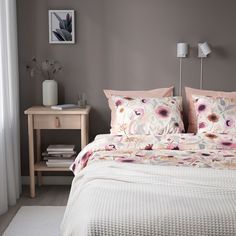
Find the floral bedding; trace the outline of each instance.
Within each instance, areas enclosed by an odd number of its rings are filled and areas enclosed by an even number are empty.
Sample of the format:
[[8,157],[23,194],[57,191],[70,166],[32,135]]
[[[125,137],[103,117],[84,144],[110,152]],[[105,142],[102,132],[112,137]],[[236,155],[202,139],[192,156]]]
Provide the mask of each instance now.
[[135,135],[127,136],[106,134],[97,136],[94,142],[90,143],[78,156],[73,164],[72,163],[71,169],[76,176],[79,173],[81,169],[96,162],[113,161],[123,163],[132,163],[167,166],[188,166],[196,168],[200,167],[220,169],[236,169],[236,135],[230,134],[200,133],[202,134],[170,134],[153,136],[155,135]]
[[193,101],[195,108],[196,113],[198,122],[198,132],[201,133],[207,132],[222,133],[236,133],[236,100],[233,98],[226,98],[220,97],[218,98],[201,96],[193,95]]
[[182,119],[182,98],[180,97],[149,98],[134,98],[118,96],[112,96],[112,100],[114,104],[115,110],[114,124],[112,125],[111,134],[118,134],[122,135],[126,134],[133,135],[148,135],[150,134],[155,135],[175,133],[179,133],[184,132],[184,127]]
[[95,140],[82,150],[71,167],[75,175],[72,184],[71,190],[66,209],[61,225],[61,235],[66,236],[77,235],[90,236],[101,235],[108,236],[112,235],[117,236],[138,235],[142,236],[171,235],[181,235],[185,236],[192,235],[209,235],[214,236],[229,235],[236,235],[236,136],[223,134],[204,133],[200,134],[171,134],[159,136],[147,135],[136,135],[126,136],[106,134],[97,136]]

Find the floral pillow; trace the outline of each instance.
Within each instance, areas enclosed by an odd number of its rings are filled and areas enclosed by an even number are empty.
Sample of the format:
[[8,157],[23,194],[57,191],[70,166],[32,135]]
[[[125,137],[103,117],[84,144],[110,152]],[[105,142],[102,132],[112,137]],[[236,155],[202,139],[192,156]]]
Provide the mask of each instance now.
[[210,132],[213,133],[236,133],[236,100],[233,98],[229,98],[217,97],[219,98],[192,95],[194,105],[197,117],[198,133]]
[[118,96],[112,96],[112,100],[115,106],[115,120],[114,124],[111,129],[111,134],[122,134],[120,135],[129,134],[142,134],[148,135],[150,134],[155,135],[175,133],[179,133],[184,132],[184,127],[182,119],[182,97],[149,98],[133,98]]

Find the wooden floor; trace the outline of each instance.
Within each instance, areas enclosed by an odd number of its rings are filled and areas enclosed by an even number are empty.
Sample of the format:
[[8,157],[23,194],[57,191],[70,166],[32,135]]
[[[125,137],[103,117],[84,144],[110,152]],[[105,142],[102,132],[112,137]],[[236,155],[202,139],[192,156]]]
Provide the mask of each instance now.
[[8,212],[0,217],[0,235],[2,235],[4,231],[9,224],[11,220],[21,206],[64,206],[67,204],[67,200],[69,195],[70,187],[69,185],[65,186],[43,186],[39,188],[36,189],[36,194],[37,192],[36,198],[33,199],[29,198],[29,188],[28,186],[24,186],[22,190],[22,194],[16,205],[12,207],[10,207]]

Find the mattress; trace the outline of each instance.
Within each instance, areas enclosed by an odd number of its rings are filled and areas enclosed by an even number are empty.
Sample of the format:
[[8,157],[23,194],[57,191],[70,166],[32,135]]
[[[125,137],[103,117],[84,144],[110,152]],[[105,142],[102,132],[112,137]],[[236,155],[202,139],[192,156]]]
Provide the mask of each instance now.
[[61,235],[65,236],[70,235],[104,235],[187,235],[236,235],[236,175],[235,166],[236,160],[235,139],[233,135],[223,135],[203,134],[199,135],[185,134],[176,134],[161,136],[126,136],[100,135],[81,152],[71,167],[75,175],[64,217],[61,226]]

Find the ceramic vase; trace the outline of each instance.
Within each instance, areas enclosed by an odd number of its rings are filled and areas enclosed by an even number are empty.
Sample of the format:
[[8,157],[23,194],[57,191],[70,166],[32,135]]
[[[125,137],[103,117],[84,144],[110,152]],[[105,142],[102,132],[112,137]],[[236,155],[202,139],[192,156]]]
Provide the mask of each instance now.
[[56,81],[54,80],[44,80],[43,84],[42,85],[43,103],[44,106],[50,106],[57,105],[58,103],[58,85]]

